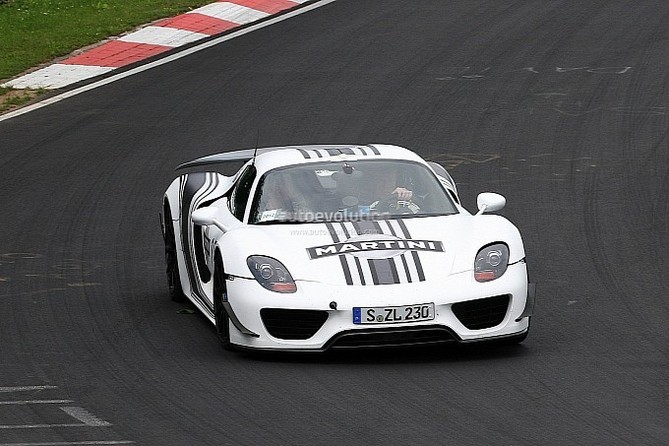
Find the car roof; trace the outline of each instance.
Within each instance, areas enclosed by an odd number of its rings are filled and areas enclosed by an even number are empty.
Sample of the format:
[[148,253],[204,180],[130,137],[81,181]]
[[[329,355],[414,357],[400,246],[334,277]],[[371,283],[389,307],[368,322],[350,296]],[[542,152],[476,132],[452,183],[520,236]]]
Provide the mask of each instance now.
[[215,165],[230,162],[249,161],[255,157],[254,163],[259,172],[264,172],[282,166],[328,161],[350,161],[368,159],[391,159],[413,161],[424,163],[426,162],[412,151],[399,146],[383,144],[370,144],[366,145],[301,145],[268,147],[253,149],[245,149],[208,155],[179,165],[178,169]]

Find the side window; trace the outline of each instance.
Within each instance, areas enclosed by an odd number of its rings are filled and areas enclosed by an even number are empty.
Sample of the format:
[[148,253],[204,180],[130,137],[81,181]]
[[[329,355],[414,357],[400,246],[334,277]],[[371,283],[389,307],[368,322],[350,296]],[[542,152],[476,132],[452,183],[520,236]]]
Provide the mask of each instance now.
[[238,220],[242,221],[247,204],[249,199],[250,191],[256,176],[256,169],[254,165],[249,165],[240,176],[235,185],[230,196],[230,209],[233,214]]

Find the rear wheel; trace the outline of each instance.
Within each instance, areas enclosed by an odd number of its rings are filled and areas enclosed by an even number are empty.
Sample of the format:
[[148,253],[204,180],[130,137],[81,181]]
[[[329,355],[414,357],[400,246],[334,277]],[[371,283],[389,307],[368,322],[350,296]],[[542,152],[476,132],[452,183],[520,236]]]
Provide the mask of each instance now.
[[169,204],[165,204],[164,218],[165,216],[164,229],[165,259],[169,294],[172,300],[176,302],[184,302],[189,301],[183,292],[179,272],[177,254],[176,242]]
[[214,306],[216,330],[218,338],[224,348],[229,350],[231,346],[230,341],[229,319],[222,302],[227,301],[227,293],[226,278],[221,259],[219,254],[217,254],[215,262],[214,279],[213,287],[214,295]]

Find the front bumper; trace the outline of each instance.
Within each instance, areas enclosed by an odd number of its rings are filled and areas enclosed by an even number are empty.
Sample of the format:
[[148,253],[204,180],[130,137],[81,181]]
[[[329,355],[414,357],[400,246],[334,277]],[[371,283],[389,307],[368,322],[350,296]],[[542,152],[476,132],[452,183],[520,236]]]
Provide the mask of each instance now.
[[[432,282],[392,285],[366,286],[341,286],[298,281],[298,293],[282,294],[267,291],[253,280],[235,278],[227,283],[230,308],[237,322],[230,325],[230,340],[233,345],[248,349],[299,351],[320,351],[337,348],[351,348],[381,346],[393,346],[458,342],[465,343],[500,339],[521,335],[527,331],[534,301],[534,285],[527,282],[526,266],[522,262],[510,266],[503,277],[488,283],[475,283],[470,271],[453,275],[437,286]],[[419,304],[428,302],[435,303],[435,318],[429,321],[376,325],[353,324],[353,307],[381,307]]]

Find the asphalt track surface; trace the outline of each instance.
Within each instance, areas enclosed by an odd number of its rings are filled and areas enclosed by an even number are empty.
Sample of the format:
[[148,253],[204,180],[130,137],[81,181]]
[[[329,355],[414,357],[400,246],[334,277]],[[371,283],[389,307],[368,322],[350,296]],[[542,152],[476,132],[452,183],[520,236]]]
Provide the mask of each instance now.
[[[669,97],[669,4],[665,1],[369,1],[339,0],[321,8],[148,71],[0,123],[0,444],[94,444],[255,445],[259,444],[660,445],[669,439],[668,345],[669,145],[667,138]],[[505,193],[509,203],[503,214],[516,223],[524,235],[532,279],[538,283],[538,300],[530,337],[521,346],[400,350],[314,356],[258,356],[222,351],[212,326],[200,314],[181,314],[185,306],[171,302],[167,296],[158,215],[161,196],[178,163],[212,152],[261,144],[395,142],[449,166],[469,209],[480,191]]]

